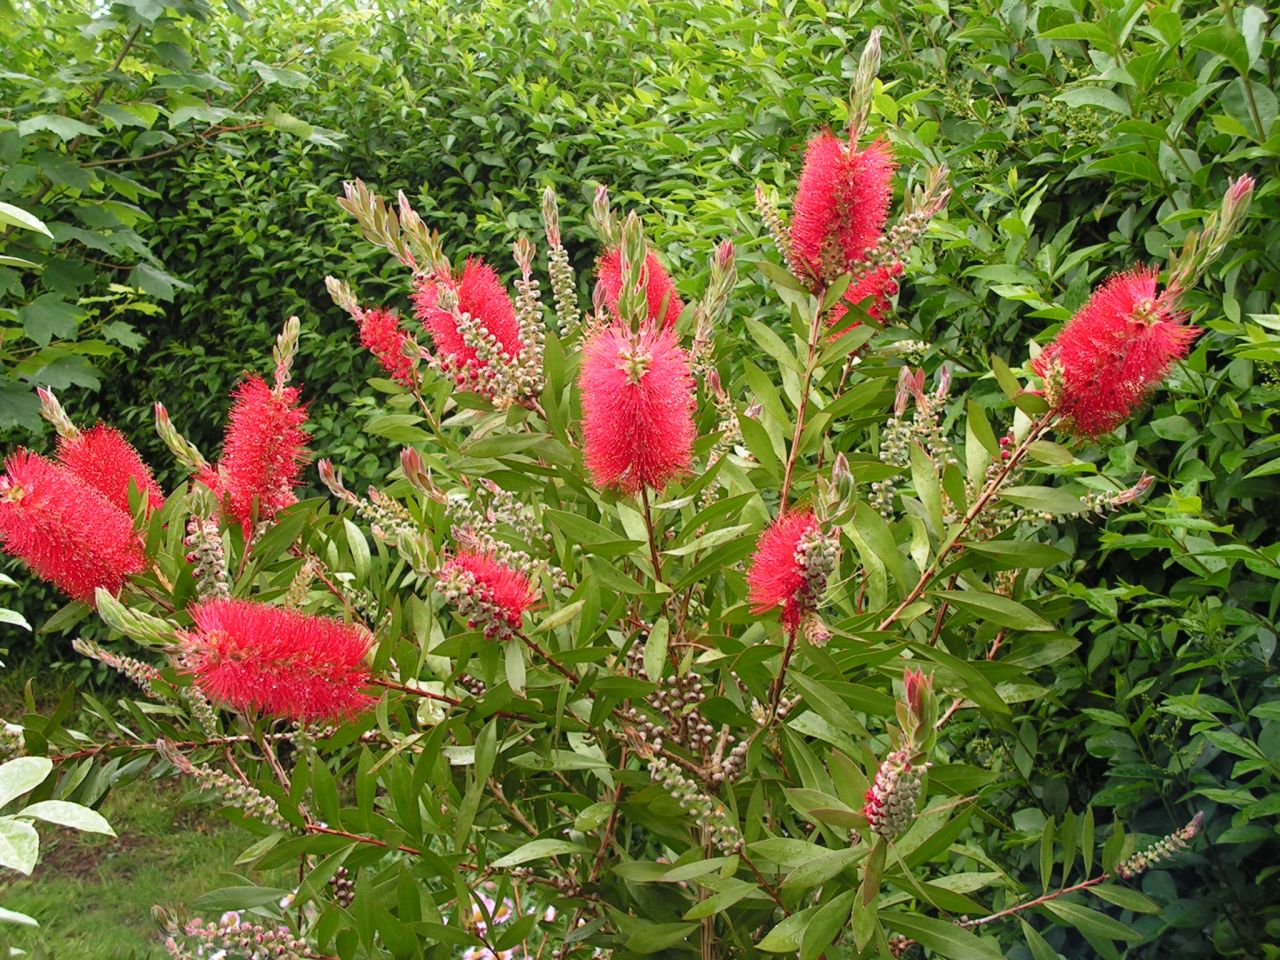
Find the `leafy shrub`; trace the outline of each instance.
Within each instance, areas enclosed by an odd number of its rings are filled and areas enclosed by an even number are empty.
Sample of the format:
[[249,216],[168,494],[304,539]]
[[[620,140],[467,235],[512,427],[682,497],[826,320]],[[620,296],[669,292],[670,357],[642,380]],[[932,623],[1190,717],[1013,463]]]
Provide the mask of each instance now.
[[[1087,443],[1130,417],[1192,341],[1183,296],[1240,231],[1253,182],[1234,180],[1200,233],[1188,233],[1159,291],[1154,274],[1124,273],[1100,289],[1021,376],[993,357],[987,390],[951,402],[952,363],[933,380],[905,360],[935,348],[881,324],[907,252],[946,202],[942,171],[922,175],[891,228],[877,212],[890,184],[865,134],[879,49],[873,38],[855,77],[847,148],[825,133],[811,141],[789,231],[763,187],[757,205],[786,265],[754,261],[774,293],[773,316],[719,322],[735,288],[733,244],[715,246],[703,295],[674,319],[672,290],[634,212],[620,219],[600,188],[587,218],[605,250],[591,309],[581,307],[553,190],[542,199],[556,326],[548,326],[530,240],[517,240],[514,303],[480,264],[460,265],[405,198],[391,208],[356,180],[340,202],[368,238],[410,269],[421,333],[388,324],[343,280],[326,283],[394,379],[373,381],[387,405],[363,429],[401,446],[399,471],[365,496],[349,491],[328,459],[318,473],[334,498],[293,501],[304,437],[293,373],[301,326],[290,319],[273,350],[274,378],[251,375],[237,392],[219,460],[208,460],[161,408],[160,436],[191,478],[160,504],[144,494],[149,474],[130,458],[119,469],[152,563],[119,598],[99,589],[96,610],[111,629],[150,650],[149,663],[87,641],[79,646],[172,706],[164,711],[125,701],[129,728],[95,706],[114,736],[90,745],[51,722],[28,730],[27,746],[85,766],[148,752],[216,794],[263,836],[245,858],[265,867],[297,862],[302,880],[296,892],[231,888],[203,899],[204,909],[253,910],[256,919],[171,920],[167,947],[174,957],[268,941],[284,955],[395,956],[594,954],[897,956],[916,946],[940,957],[1117,953],[1114,943],[1144,939],[1130,922],[1161,907],[1133,886],[1196,840],[1205,816],[1108,824],[1035,765],[1037,734],[1020,707],[1069,690],[1074,641],[1051,624],[1105,591],[1057,574],[1072,554],[1053,545],[1058,518],[1123,509],[1143,498],[1154,478],[1089,454]],[[65,532],[77,514],[49,502],[11,465],[3,527],[12,549],[40,559],[12,530]],[[1259,761],[1235,731],[1202,730],[1214,745]],[[1192,719],[1217,724],[1212,709],[1172,695]],[[63,483],[98,485],[68,463]],[[1016,780],[1002,776],[995,749],[1008,753]],[[74,548],[96,552],[107,525]],[[1055,428],[1089,459],[1047,438]]]

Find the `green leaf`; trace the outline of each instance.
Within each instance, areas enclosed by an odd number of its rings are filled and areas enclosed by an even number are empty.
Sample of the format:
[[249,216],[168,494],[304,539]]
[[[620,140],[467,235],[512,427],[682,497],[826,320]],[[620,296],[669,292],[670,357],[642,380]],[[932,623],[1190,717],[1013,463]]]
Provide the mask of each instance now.
[[1054,629],[1052,625],[1024,605],[1002,595],[973,591],[942,591],[934,595],[956,607],[978,615],[984,619],[1001,626],[1024,631],[1041,631]]
[[849,923],[857,890],[850,889],[821,905],[805,928],[801,937],[800,960],[816,960],[834,942],[839,932]]
[[1159,913],[1162,907],[1144,894],[1133,888],[1110,884],[1102,884],[1087,888],[1090,893],[1107,902],[1136,913]]
[[777,953],[791,952],[800,949],[804,931],[810,921],[819,908],[811,907],[792,914],[770,930],[756,945],[758,950]]
[[1131,112],[1129,106],[1121,96],[1109,89],[1097,86],[1078,86],[1067,90],[1055,97],[1054,99],[1065,103],[1072,107],[1091,106],[1126,116]]
[[626,948],[637,953],[650,954],[665,950],[686,940],[699,926],[695,923],[655,923],[643,920],[638,922],[626,942]]
[[18,319],[23,325],[26,336],[41,346],[47,346],[54,338],[63,339],[74,337],[84,311],[55,293],[45,293],[18,310]]
[[521,697],[525,696],[526,668],[524,645],[517,637],[504,642],[503,646],[504,658],[504,671],[508,684],[515,695]]
[[236,910],[248,910],[258,907],[277,903],[290,892],[284,889],[253,886],[240,886],[223,888],[205,893],[193,900],[190,905],[190,910],[211,913],[218,913]]
[[572,621],[581,612],[586,600],[580,599],[564,605],[540,622],[534,631],[535,634],[551,631]]
[[950,922],[917,914],[882,913],[881,918],[890,929],[918,942],[928,949],[942,956],[959,960],[1004,960],[1004,952],[996,945]]
[[999,494],[1000,498],[1033,511],[1055,515],[1082,513],[1085,508],[1080,498],[1063,489],[1040,486],[1011,486],[1001,490]]
[[755,883],[735,879],[727,888],[696,904],[684,914],[683,920],[695,920],[715,915],[730,907],[744,898],[754,893],[760,893],[760,889]]
[[492,866],[496,868],[505,868],[544,858],[568,854],[585,854],[591,852],[588,848],[580,844],[558,839],[538,839],[529,842],[493,862]]
[[0,766],[0,807],[5,806],[19,796],[28,792],[43,782],[52,770],[54,764],[46,757],[21,757],[9,761]]
[[25,914],[15,911],[0,907],[0,923],[12,923],[35,927],[39,926],[38,922],[33,918]]
[[1054,864],[1054,844],[1056,829],[1056,817],[1050,816],[1045,823],[1042,834],[1040,846],[1040,877],[1043,891],[1048,892]]
[[18,815],[24,817],[30,817],[82,831],[104,834],[110,836],[117,835],[103,816],[95,811],[78,803],[55,800],[37,802],[24,808]]
[[664,676],[667,659],[669,636],[669,621],[664,617],[660,617],[655,622],[645,642],[644,651],[644,667],[646,675],[649,679],[657,682]]
[[17,871],[29,876],[38,859],[39,837],[34,828],[28,823],[8,817],[0,817],[0,865]]
[[103,133],[95,127],[75,119],[59,115],[43,114],[20,121],[17,126],[18,136],[25,138],[40,132],[50,132],[63,141],[70,140],[78,136],[100,137]]
[[366,581],[370,573],[371,561],[370,547],[361,530],[349,519],[344,517],[342,521],[346,540],[352,558],[353,570],[359,582]]
[[52,239],[52,234],[43,221],[21,208],[9,203],[0,201],[0,225],[13,226],[32,231],[41,233]]
[[1087,935],[1113,940],[1136,941],[1144,939],[1143,935],[1126,925],[1104,914],[1067,900],[1059,899],[1045,902],[1041,907]]

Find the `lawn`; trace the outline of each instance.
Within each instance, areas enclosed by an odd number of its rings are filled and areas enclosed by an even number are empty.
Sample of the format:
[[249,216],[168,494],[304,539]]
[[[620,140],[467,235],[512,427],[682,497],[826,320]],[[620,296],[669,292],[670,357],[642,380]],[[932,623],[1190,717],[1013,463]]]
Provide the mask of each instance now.
[[53,827],[42,829],[42,857],[32,877],[3,883],[0,904],[33,916],[42,924],[40,930],[10,928],[14,944],[54,960],[148,960],[165,956],[152,915],[152,906],[178,907],[213,889],[243,883],[247,874],[257,883],[269,879],[254,875],[235,865],[236,856],[253,841],[246,832],[212,815],[199,805],[181,802],[186,788],[175,781],[150,782],[142,781],[113,790],[101,810],[119,834],[118,838],[92,837]]

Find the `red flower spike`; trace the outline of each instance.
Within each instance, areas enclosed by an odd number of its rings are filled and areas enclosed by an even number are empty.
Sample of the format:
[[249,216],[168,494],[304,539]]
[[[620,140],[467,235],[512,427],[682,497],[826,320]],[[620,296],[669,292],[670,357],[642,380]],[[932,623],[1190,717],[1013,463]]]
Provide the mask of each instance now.
[[887,221],[894,165],[890,146],[886,141],[877,140],[861,151],[843,142],[828,130],[809,141],[794,204],[790,231],[792,270],[799,277],[817,282],[830,280],[849,271],[864,258],[879,238]]
[[781,606],[783,624],[788,630],[795,631],[805,613],[809,612],[811,601],[808,597],[808,584],[803,567],[797,555],[802,538],[818,525],[814,512],[806,509],[783,513],[761,535],[747,573],[748,597],[753,613],[760,614]]
[[[684,309],[684,305],[677,293],[673,282],[654,253],[650,251],[646,254],[645,269],[647,280],[646,296],[650,321],[666,327],[673,326]],[[622,288],[621,251],[615,247],[604,252],[597,263],[597,291],[615,320],[621,320],[618,309]]]
[[304,722],[337,722],[352,718],[376,701],[362,690],[371,680],[364,658],[373,639],[364,628],[334,619],[244,600],[212,599],[191,606],[194,629],[183,634],[185,668],[193,675],[199,688],[213,702],[240,711]]
[[446,285],[455,289],[459,310],[478,320],[496,339],[501,349],[512,358],[518,356],[522,349],[519,324],[513,304],[497,273],[480,259],[468,259],[459,280],[444,276],[427,276],[416,279],[416,289],[412,296],[416,314],[433,339],[439,353],[461,367],[483,365],[474,348],[465,343],[451,312],[437,305],[441,286]]
[[597,331],[585,345],[579,383],[582,399],[585,462],[596,486],[633,494],[646,487],[659,491],[690,468],[695,428],[693,420],[694,386],[687,354],[677,343],[673,330],[646,326],[635,335],[618,322]]
[[290,386],[274,392],[259,376],[251,375],[236,388],[219,467],[222,477],[215,492],[222,498],[225,510],[249,533],[254,523],[273,519],[279,511],[295,502],[294,488],[299,485],[302,468],[308,456],[306,445],[311,437],[301,428],[307,419],[306,406],[299,402],[299,390]]
[[394,311],[378,308],[372,308],[359,312],[359,337],[361,345],[372,353],[386,373],[396,382],[407,387],[413,387],[416,382],[413,360],[402,351],[410,336],[401,328],[398,314]]
[[148,512],[163,507],[165,497],[150,470],[133,447],[117,429],[104,424],[100,424],[74,436],[61,436],[58,441],[57,458],[62,465],[121,509],[129,511],[128,493],[130,480],[147,496]]
[[38,577],[52,583],[68,596],[92,605],[97,587],[117,595],[128,576],[145,568],[146,562],[140,538],[135,533],[130,515],[66,468],[28,451],[18,451],[5,460],[6,473],[0,477],[0,548],[24,561]]
[[474,579],[476,593],[471,597],[476,611],[499,621],[512,630],[518,630],[521,626],[523,614],[534,603],[535,595],[528,576],[500,561],[493,554],[467,550],[459,553],[446,564],[440,575],[446,580],[455,571],[464,571]]
[[1201,330],[1186,324],[1174,291],[1157,292],[1157,271],[1149,268],[1138,268],[1109,278],[1033,361],[1032,368],[1049,382],[1060,379],[1056,409],[1079,434],[1091,437],[1103,435],[1123,423],[1163,379],[1174,362],[1184,356]]

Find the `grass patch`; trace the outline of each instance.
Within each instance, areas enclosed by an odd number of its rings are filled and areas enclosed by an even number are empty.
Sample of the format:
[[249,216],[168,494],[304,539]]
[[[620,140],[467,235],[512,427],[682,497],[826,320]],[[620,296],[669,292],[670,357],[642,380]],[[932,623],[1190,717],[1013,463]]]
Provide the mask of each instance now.
[[[235,858],[254,840],[246,831],[208,814],[204,808],[180,801],[186,789],[176,781],[140,781],[115,788],[108,796],[101,810],[120,836],[116,838],[91,836],[41,824],[41,860],[32,877],[0,885],[0,905],[31,915],[41,923],[40,930],[8,927],[14,945],[55,960],[149,960],[166,957],[151,912],[153,904],[176,908],[215,888],[242,883],[245,875],[270,886],[270,880],[235,866]],[[283,875],[277,885],[292,886]]]

